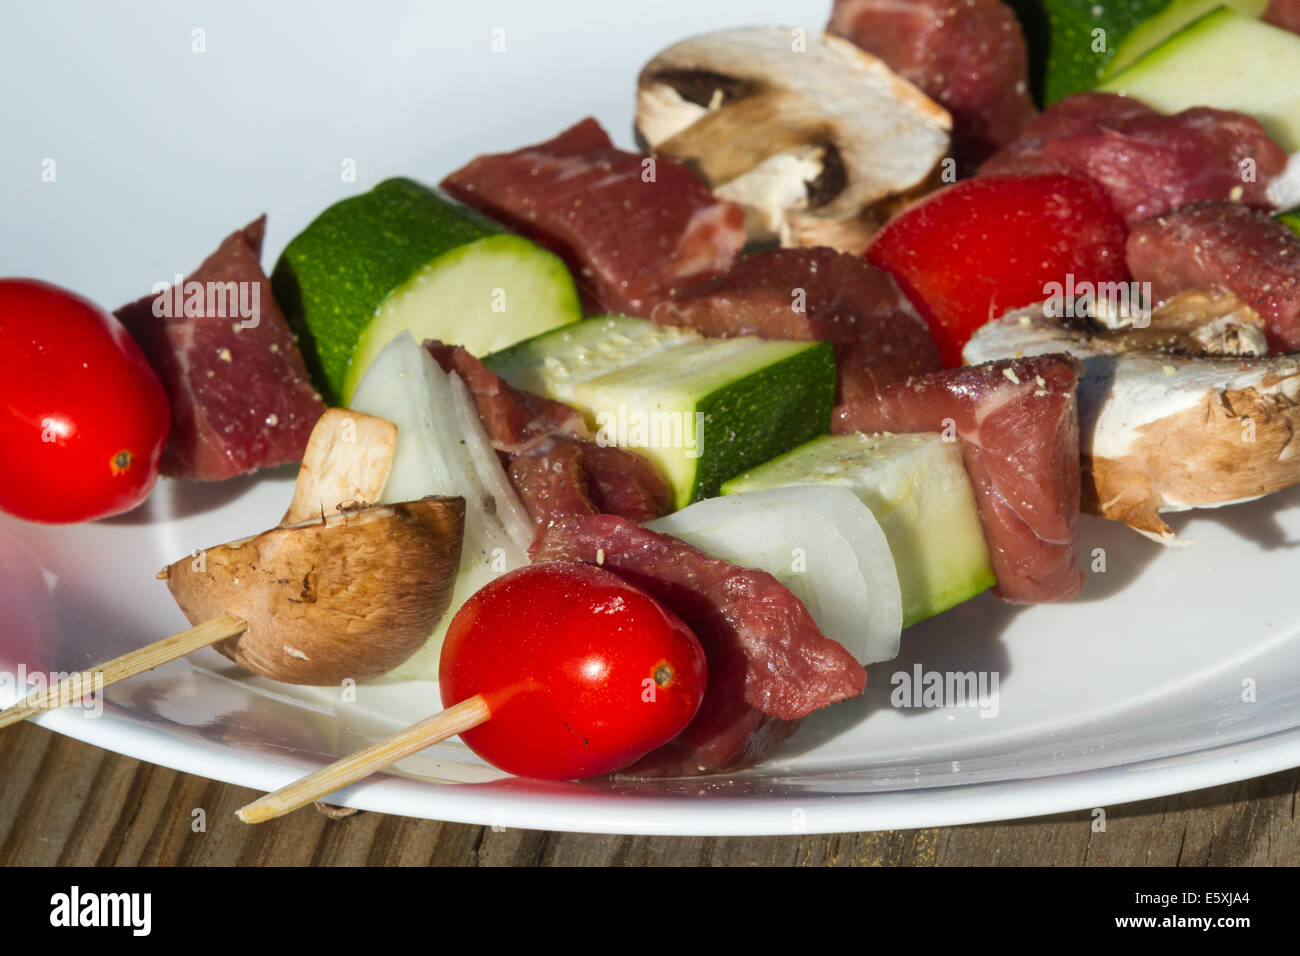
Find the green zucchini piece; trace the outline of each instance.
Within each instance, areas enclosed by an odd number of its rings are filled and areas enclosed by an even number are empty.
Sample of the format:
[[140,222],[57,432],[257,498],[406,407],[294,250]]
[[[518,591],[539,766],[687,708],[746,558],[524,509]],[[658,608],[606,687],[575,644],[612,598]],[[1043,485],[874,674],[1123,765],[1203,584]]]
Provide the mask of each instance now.
[[1134,96],[1156,109],[1170,114],[1194,106],[1205,106],[1238,111],[1255,118],[1275,141],[1290,153],[1300,149],[1300,36],[1221,6],[1182,29],[1101,84],[1100,89]]
[[418,341],[432,337],[463,346],[479,356],[582,317],[573,277],[559,257],[408,179],[389,179],[368,192],[334,203],[287,245],[272,275],[273,293],[299,338],[307,366],[330,404],[347,403],[373,357],[400,332],[409,330]]
[[839,485],[853,491],[875,516],[885,534],[897,568],[903,604],[904,628],[971,598],[996,584],[973,492],[957,441],[944,441],[939,433],[877,434],[854,433],[822,436],[724,483],[723,494],[797,485]]
[[755,337],[707,338],[690,329],[670,327],[627,316],[601,316],[545,333],[485,358],[486,365],[513,385],[569,404],[581,411],[599,440],[634,448],[657,463],[674,489],[676,508],[718,493],[723,480],[828,431],[836,380],[833,350],[828,342],[762,340]]
[[[1041,0],[1049,23],[1050,45],[1045,68],[1044,101],[1047,106],[1069,94],[1091,89],[1128,66],[1169,37],[1216,8],[1225,4],[1225,0]],[[1245,16],[1259,17],[1268,0],[1227,0],[1227,4]]]

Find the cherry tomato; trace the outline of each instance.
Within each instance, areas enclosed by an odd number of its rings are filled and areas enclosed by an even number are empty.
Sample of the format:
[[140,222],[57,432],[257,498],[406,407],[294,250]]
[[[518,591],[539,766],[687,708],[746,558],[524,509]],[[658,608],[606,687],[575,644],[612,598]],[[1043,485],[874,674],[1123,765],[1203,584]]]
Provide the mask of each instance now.
[[460,609],[449,626],[440,661],[440,686],[444,707],[481,693],[487,700],[491,718],[460,736],[481,758],[514,775],[563,780],[607,774],[628,765],[678,735],[698,712],[706,681],[705,656],[697,638],[685,624],[646,593],[604,569],[570,562],[544,562],[507,573],[474,594]]
[[1080,176],[1054,174],[1029,176],[989,176],[961,181],[938,191],[900,213],[877,234],[865,253],[870,262],[890,272],[929,324],[946,367],[961,366],[961,350],[976,329],[1007,311],[1049,299],[1048,283],[1065,283],[1070,274],[1075,283],[1125,282],[1130,278],[1125,262],[1126,226],[1107,195],[1094,182]]
[[163,387],[133,340],[116,318],[79,296],[36,280],[0,279],[0,441],[4,464],[0,471],[0,509],[27,520],[55,523],[87,521],[128,511],[144,501],[154,484],[169,428],[169,406]]

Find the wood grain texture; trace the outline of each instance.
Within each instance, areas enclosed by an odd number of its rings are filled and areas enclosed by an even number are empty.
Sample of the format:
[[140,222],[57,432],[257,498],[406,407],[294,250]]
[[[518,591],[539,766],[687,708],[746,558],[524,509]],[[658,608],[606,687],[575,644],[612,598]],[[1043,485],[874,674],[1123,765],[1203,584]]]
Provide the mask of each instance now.
[[[0,865],[396,865],[501,866],[524,865],[738,866],[1127,865],[1300,865],[1300,820],[1296,817],[1300,770],[1175,796],[1106,808],[1106,831],[1095,832],[1090,811],[1002,823],[905,831],[739,838],[640,837],[505,830],[368,813],[332,820],[310,806],[271,823],[248,827],[234,818],[235,809],[259,795],[254,791],[187,775],[95,748],[25,723],[0,733]],[[202,810],[206,829],[196,832],[196,810]]]

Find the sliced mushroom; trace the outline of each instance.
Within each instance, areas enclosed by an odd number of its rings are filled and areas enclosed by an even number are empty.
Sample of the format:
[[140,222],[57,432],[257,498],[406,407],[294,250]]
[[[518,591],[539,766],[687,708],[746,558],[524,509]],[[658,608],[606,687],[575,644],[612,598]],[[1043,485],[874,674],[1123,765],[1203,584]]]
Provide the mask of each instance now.
[[347,409],[329,408],[322,414],[310,436],[295,485],[294,499],[281,523],[287,525],[343,510],[367,506],[378,501],[383,491],[395,453],[397,427],[384,419]]
[[1262,317],[1235,295],[1225,290],[1189,290],[1179,294],[1153,311],[1144,313],[1141,308],[1134,310],[1103,299],[1092,305],[1094,314],[1064,324],[1085,338],[1091,348],[1110,353],[1140,350],[1154,350],[1174,355],[1236,357],[1258,357],[1267,354],[1266,328]]
[[380,676],[401,664],[423,645],[448,607],[459,562],[463,534],[464,498],[432,497],[422,500],[341,513],[272,529],[256,536],[215,547],[173,563],[160,574],[186,617],[194,624],[226,614],[238,616],[249,624],[246,632],[215,646],[223,655],[257,674],[293,684],[336,685],[349,678],[359,683]]
[[697,36],[672,46],[652,59],[640,73],[636,126],[641,137],[654,152],[679,159],[696,170],[715,195],[746,207],[751,240],[780,239],[783,245],[824,245],[859,253],[884,217],[870,211],[879,203],[924,184],[948,149],[951,120],[947,112],[876,58],[841,38],[783,28],[745,28]]
[[1164,544],[1174,543],[1173,532],[1158,515],[1162,512],[1221,506],[1259,497],[1300,482],[1300,403],[1300,354],[1262,357],[1260,317],[1230,294],[1190,292],[1176,297],[1152,313],[1149,327],[1107,330],[1089,321],[1049,317],[1041,304],[1013,312],[979,329],[962,352],[965,361],[972,364],[1002,357],[1068,351],[1083,361],[1085,369],[1078,392],[1084,511],[1120,521]]

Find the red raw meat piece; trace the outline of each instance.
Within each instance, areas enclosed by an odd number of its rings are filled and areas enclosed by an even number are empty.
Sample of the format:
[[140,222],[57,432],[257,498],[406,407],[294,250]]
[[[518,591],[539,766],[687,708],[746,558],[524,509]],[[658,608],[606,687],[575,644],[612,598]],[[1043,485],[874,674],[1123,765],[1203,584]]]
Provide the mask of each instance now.
[[1020,137],[980,167],[980,175],[1024,175],[1048,173],[1074,173],[1087,176],[1102,186],[1129,224],[1191,202],[1206,200],[1231,200],[1262,208],[1273,207],[1267,195],[1268,184],[1286,168],[1287,156],[1255,120],[1240,113],[1198,106],[1166,117],[1135,99],[1108,93],[1080,93],[1061,99],[1022,131]]
[[[115,314],[142,349],[166,390],[171,406],[172,426],[160,469],[165,476],[213,481],[300,460],[314,425],[326,407],[308,376],[297,342],[272,295],[271,286],[259,263],[266,216],[228,237],[180,287],[185,294],[201,283],[204,303],[198,315],[177,314],[175,288],[121,307]],[[238,306],[240,290],[250,306],[256,293],[257,326],[244,328]],[[209,303],[208,290],[220,290],[228,297],[224,307],[216,296]],[[173,314],[155,315],[155,300],[159,308]]]
[[691,327],[710,337],[753,335],[769,339],[821,340],[833,342],[837,365],[837,402],[864,396],[891,382],[943,367],[928,327],[888,273],[865,262],[861,257],[825,248],[775,250],[744,258],[726,274],[694,285],[655,307],[651,317],[660,324]]
[[1083,366],[1070,355],[1047,355],[1020,359],[1007,359],[928,375],[890,386],[874,396],[837,407],[832,417],[832,433],[943,431],[950,421],[961,440],[965,465],[973,486],[989,552],[998,583],[994,592],[1009,603],[1038,603],[1074,597],[1082,585],[1082,574],[1076,565],[1077,532],[1080,509],[1080,466],[1076,385]]
[[507,469],[507,474],[538,528],[543,529],[566,514],[594,514],[597,510],[588,491],[588,478],[584,465],[584,443],[571,438],[551,436],[543,443],[512,458]]
[[615,148],[599,124],[589,117],[547,142],[509,153],[480,156],[442,181],[442,187],[459,200],[495,218],[565,258],[594,311],[615,311],[643,317],[660,301],[686,283],[727,271],[745,242],[743,208],[714,198],[686,167],[666,157],[653,158]]
[[592,440],[582,442],[583,464],[588,481],[587,489],[596,513],[617,515],[639,522],[651,520],[673,510],[674,496],[671,488],[654,463],[644,456],[615,445],[601,444]]

